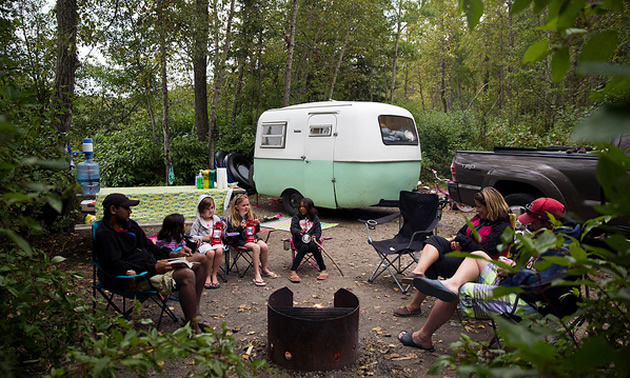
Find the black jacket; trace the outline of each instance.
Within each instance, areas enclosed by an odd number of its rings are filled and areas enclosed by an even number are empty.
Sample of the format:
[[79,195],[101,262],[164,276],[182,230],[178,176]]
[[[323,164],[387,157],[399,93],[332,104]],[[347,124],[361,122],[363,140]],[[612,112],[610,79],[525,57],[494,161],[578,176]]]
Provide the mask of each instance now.
[[127,232],[117,232],[106,218],[102,222],[96,230],[94,240],[94,244],[95,254],[97,261],[105,271],[111,275],[124,275],[129,270],[134,270],[138,273],[145,271],[149,273],[144,277],[148,278],[156,274],[155,266],[158,260],[169,258],[170,248],[158,248],[151,240],[147,238],[144,232],[135,221],[130,219]]

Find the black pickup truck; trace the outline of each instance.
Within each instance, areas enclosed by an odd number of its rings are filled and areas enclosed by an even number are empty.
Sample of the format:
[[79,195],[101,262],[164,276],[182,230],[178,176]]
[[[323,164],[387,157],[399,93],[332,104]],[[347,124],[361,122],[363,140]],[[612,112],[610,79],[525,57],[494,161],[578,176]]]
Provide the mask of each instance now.
[[[516,148],[498,147],[491,151],[457,151],[452,164],[453,182],[448,185],[450,195],[456,201],[474,206],[473,196],[483,187],[492,186],[501,192],[513,211],[518,214],[523,211],[523,206],[539,197],[550,197],[558,200],[566,205],[571,218],[580,221],[595,217],[599,215],[592,206],[604,203],[606,200],[596,178],[597,156],[588,150],[563,147],[535,148]],[[626,134],[612,142],[627,153],[630,146],[630,134]]]

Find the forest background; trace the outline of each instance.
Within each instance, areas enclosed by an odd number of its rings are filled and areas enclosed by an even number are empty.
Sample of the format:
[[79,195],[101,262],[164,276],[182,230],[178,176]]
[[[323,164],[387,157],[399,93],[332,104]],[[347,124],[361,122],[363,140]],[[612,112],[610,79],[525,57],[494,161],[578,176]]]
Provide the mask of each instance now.
[[[29,114],[20,115],[31,137],[24,140],[24,151],[40,151],[41,157],[58,158],[67,140],[73,150],[80,150],[82,137],[94,138],[96,161],[100,162],[102,186],[166,185],[172,168],[172,185],[192,185],[197,170],[214,166],[214,151],[240,152],[252,158],[257,117],[265,110],[309,101],[342,100],[389,102],[409,109],[415,117],[423,149],[423,176],[433,168],[446,177],[455,149],[491,149],[494,145],[513,146],[566,145],[576,123],[608,99],[592,95],[605,87],[608,76],[579,74],[576,69],[579,54],[587,40],[584,31],[600,38],[597,47],[610,63],[628,63],[628,11],[595,15],[558,38],[546,21],[549,11],[539,6],[530,8],[517,1],[488,1],[477,26],[471,30],[459,3],[452,1],[368,0],[320,1],[199,0],[195,1],[59,0],[56,7],[44,0],[3,1],[1,27],[3,80],[3,109],[11,109],[12,104],[28,102]],[[548,48],[536,51],[529,46],[546,39]]]

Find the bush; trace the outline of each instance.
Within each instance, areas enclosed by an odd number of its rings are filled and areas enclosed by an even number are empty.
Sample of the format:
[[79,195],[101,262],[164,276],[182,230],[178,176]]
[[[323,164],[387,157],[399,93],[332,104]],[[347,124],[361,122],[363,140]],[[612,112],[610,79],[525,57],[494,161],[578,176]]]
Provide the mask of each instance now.
[[[202,376],[253,376],[274,374],[263,361],[245,362],[234,350],[235,343],[224,326],[221,331],[193,336],[189,325],[171,334],[160,334],[152,327],[146,331],[136,330],[136,323],[108,316],[102,306],[97,306],[97,312],[85,301],[86,293],[81,287],[80,274],[58,268],[64,258],[50,256],[32,247],[27,238],[34,232],[41,233],[43,229],[30,215],[45,204],[60,212],[63,201],[51,190],[52,184],[44,184],[40,181],[62,184],[68,178],[66,161],[55,162],[43,158],[60,154],[62,150],[29,132],[38,119],[27,111],[31,108],[21,103],[8,104],[10,97],[0,97],[0,194],[0,268],[0,297],[3,301],[0,312],[0,376],[6,377],[39,375],[46,371],[55,376],[113,376],[122,371],[144,374],[163,371],[163,361],[179,362],[184,358],[193,358],[196,366],[187,374]],[[132,148],[137,145],[125,141],[126,133],[120,132],[113,137],[125,148]],[[16,118],[24,121],[24,127],[15,124]],[[122,163],[122,149],[117,155]],[[38,153],[38,159],[32,156],[33,152]],[[106,138],[103,143],[114,143]]]
[[[503,338],[505,350],[490,350],[487,344],[474,343],[464,334],[459,342],[450,345],[454,354],[440,356],[435,362],[430,372],[435,372],[445,367],[456,368],[458,375],[501,376],[570,376],[574,377],[607,376],[627,376],[630,371],[630,363],[627,358],[630,353],[630,287],[628,281],[630,270],[630,241],[616,229],[605,228],[608,232],[605,236],[603,246],[585,245],[579,240],[573,240],[566,257],[556,257],[553,262],[567,266],[570,274],[584,277],[579,283],[589,288],[590,297],[583,297],[576,314],[561,320],[550,315],[541,319],[534,317],[515,324],[498,317],[499,335]],[[601,155],[598,167],[598,178],[604,192],[610,203],[598,208],[605,216],[587,222],[584,227],[588,231],[613,217],[630,214],[630,197],[626,195],[630,189],[629,173],[630,169],[630,157],[616,147],[608,146],[608,150]],[[523,239],[523,249],[525,253],[534,254],[542,253],[536,242]],[[568,324],[576,318],[585,323],[574,339],[574,332],[568,332]],[[553,282],[561,286],[563,281]]]

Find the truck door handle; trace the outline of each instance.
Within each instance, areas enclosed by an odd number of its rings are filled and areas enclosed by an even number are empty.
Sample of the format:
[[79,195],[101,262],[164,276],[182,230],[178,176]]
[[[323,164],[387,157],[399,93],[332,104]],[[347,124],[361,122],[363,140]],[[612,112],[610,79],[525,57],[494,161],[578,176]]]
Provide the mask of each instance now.
[[301,160],[305,160],[306,159],[306,155],[305,157],[304,155],[300,157]]

